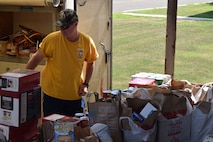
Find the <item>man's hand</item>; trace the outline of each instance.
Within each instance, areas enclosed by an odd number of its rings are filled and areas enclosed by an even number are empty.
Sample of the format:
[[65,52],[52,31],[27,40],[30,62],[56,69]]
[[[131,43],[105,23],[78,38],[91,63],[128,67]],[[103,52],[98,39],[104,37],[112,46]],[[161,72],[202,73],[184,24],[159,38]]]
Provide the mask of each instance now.
[[88,93],[88,89],[86,85],[82,84],[79,89],[79,96],[84,96]]

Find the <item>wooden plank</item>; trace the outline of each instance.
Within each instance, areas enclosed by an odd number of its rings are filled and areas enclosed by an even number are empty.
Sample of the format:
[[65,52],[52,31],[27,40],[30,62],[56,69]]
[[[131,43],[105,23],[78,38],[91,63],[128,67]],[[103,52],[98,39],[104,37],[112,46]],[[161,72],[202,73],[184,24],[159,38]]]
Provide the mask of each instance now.
[[176,28],[177,10],[177,0],[168,0],[167,16],[167,20],[166,37],[166,45],[165,62],[165,74],[167,74],[171,75],[172,79],[174,77],[174,73],[175,57],[176,39]]

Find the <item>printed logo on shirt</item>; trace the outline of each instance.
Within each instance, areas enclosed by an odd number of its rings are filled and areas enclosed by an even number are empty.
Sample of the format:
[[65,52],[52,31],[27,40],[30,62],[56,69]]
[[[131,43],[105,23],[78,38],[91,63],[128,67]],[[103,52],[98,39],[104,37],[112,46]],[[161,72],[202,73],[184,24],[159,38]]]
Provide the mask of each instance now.
[[78,59],[82,59],[83,57],[84,48],[77,48],[77,57]]

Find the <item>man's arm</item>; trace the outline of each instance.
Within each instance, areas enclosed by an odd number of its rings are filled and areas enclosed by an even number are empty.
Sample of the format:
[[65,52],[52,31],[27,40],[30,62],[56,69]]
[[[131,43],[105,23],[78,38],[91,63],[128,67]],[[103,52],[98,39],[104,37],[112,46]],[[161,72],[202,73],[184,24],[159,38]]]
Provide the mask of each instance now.
[[87,63],[86,66],[86,74],[84,83],[87,83],[88,84],[91,78],[93,72],[94,66],[94,62],[90,62],[92,63]]
[[94,67],[94,62],[90,62],[92,63],[87,63],[86,66],[86,74],[84,82],[80,87],[79,90],[79,95],[82,96],[86,95],[88,92],[88,85],[92,75]]
[[25,68],[28,69],[35,69],[37,66],[42,60],[44,58],[41,51],[39,49],[32,57],[32,59],[31,57],[27,64]]

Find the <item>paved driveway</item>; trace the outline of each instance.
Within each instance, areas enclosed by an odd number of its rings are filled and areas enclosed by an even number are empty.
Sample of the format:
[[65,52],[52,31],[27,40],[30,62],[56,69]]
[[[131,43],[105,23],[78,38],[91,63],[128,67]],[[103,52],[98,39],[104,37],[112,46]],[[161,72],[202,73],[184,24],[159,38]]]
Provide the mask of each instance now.
[[[128,10],[143,9],[152,8],[163,7],[167,7],[167,4],[168,0],[113,0],[113,12],[122,12]],[[196,3],[213,2],[213,0],[178,0],[178,5],[182,5]]]

